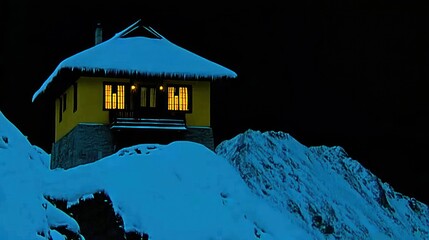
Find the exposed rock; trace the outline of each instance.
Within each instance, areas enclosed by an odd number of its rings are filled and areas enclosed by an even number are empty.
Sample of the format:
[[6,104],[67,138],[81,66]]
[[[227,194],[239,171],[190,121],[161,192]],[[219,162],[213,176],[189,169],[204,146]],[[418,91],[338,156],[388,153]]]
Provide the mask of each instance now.
[[[125,232],[124,229],[123,220],[119,215],[115,213],[109,196],[103,192],[98,192],[93,194],[93,197],[89,198],[81,198],[77,203],[70,206],[66,201],[48,198],[50,202],[76,220],[80,227],[81,235],[85,237],[85,240],[96,240],[100,239],[107,240],[136,240],[149,239],[149,237],[146,233],[132,232]],[[78,235],[71,232],[64,228],[60,227],[54,229],[67,237],[67,240],[81,240]]]

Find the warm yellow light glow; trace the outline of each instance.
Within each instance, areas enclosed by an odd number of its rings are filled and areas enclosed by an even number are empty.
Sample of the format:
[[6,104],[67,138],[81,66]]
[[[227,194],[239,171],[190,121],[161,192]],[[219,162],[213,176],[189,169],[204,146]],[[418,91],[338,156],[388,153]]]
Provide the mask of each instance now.
[[123,85],[118,85],[118,90],[117,88],[118,92],[116,93],[118,93],[117,98],[118,96],[118,109],[125,109],[125,86]]
[[168,87],[168,110],[175,110],[174,107],[174,89],[175,91],[174,87]]
[[131,89],[133,92],[136,88],[136,86],[135,85],[131,85]]
[[106,84],[105,87],[105,101],[104,103],[105,109],[125,109],[125,85],[121,85],[113,86],[115,85]]
[[111,109],[112,107],[112,100],[111,96],[112,92],[112,85],[106,85],[105,88],[105,108],[107,109]]
[[112,109],[116,109],[117,101],[116,93],[113,93],[112,96],[113,100]]
[[160,92],[161,90],[162,92],[164,88],[161,84],[159,87]]
[[174,104],[173,108],[174,110],[178,110],[179,108],[178,109],[179,104],[179,100],[178,96],[174,96]]
[[179,90],[180,103],[179,110],[183,111],[187,111],[188,109],[188,92],[186,87],[180,87]]
[[189,110],[188,93],[188,88],[186,87],[168,87],[168,110],[172,110],[177,111],[177,110],[182,111],[187,111]]

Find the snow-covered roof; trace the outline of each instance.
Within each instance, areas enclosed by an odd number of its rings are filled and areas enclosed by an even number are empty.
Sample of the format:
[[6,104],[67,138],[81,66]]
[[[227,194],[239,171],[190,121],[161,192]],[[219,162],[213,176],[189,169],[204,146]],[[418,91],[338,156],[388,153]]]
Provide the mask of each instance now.
[[[238,75],[233,71],[216,63],[189,51],[171,42],[150,27],[146,27],[139,24],[140,20],[116,34],[110,39],[65,59],[58,65],[54,71],[42,85],[33,95],[33,102],[51,84],[59,73],[61,69],[68,69],[89,72],[119,73],[140,74],[150,76],[158,76],[188,78],[207,78],[211,79],[224,78],[234,78]],[[127,35],[139,28],[144,28],[155,37],[154,38],[139,36],[128,37]]]

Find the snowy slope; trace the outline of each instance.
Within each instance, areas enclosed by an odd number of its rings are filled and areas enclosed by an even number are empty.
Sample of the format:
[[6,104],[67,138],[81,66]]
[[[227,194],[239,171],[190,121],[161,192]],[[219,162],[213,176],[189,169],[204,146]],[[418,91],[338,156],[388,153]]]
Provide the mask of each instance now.
[[[103,192],[110,198],[113,211],[123,219],[123,229],[127,232],[147,233],[150,239],[239,239],[393,239],[429,239],[429,211],[426,205],[398,193],[361,166],[357,161],[350,159],[341,147],[305,147],[289,135],[281,132],[260,132],[250,130],[220,144],[214,152],[199,144],[188,142],[175,142],[167,145],[145,144],[129,147],[96,162],[65,170],[61,169],[49,170],[49,155],[36,146],[31,145],[18,129],[0,112],[0,240],[66,239],[61,228],[80,235],[82,227],[74,215],[69,215],[49,201],[56,200],[66,201],[68,209],[84,204],[87,199],[93,198],[96,193]],[[82,232],[80,240],[86,239]]]
[[346,152],[339,146],[329,147],[325,146],[309,147],[304,146],[287,133],[270,131],[264,132],[249,130],[227,141],[222,142],[216,149],[216,153],[225,158],[236,167],[240,174],[252,191],[269,201],[271,205],[302,226],[308,233],[315,229],[324,234],[318,239],[429,239],[429,210],[427,205],[394,191],[392,187],[383,182],[356,161],[348,157]]
[[250,191],[233,167],[226,160],[219,157],[202,145],[190,142],[175,142],[168,145],[146,144],[138,145],[124,149],[113,155],[94,163],[66,170],[54,170],[48,189],[49,197],[75,202],[83,195],[102,190],[108,194],[112,201],[115,212],[123,217],[125,232],[137,231],[146,233],[155,239],[254,239],[256,233],[264,235],[264,239],[280,239],[287,235],[297,239],[307,239],[311,235],[302,231],[292,222]]
[[44,198],[65,200],[70,206],[77,204],[84,198],[91,198],[91,194],[101,191],[107,193],[111,200],[116,213],[122,217],[125,231],[136,231],[148,234],[151,239],[244,239],[282,239],[286,236],[296,239],[306,239],[313,238],[312,234],[304,231],[292,221],[250,190],[232,165],[202,145],[190,142],[175,142],[168,145],[146,144],[123,149],[117,153],[94,163],[67,169],[48,170],[42,160],[47,154],[37,152],[19,131],[1,114],[0,123],[0,133],[2,139],[0,151],[0,238],[6,240],[49,239],[52,235],[59,239],[66,239],[54,229],[59,226],[64,226],[73,232],[79,232],[79,225],[75,220],[48,202]]
[[7,120],[0,110],[0,239],[5,240],[20,240],[45,239],[56,232],[50,229],[61,225],[72,231],[79,232],[79,227],[76,221],[53,206],[43,196],[44,181],[49,171],[49,155],[36,146],[31,145],[24,135],[11,123]]

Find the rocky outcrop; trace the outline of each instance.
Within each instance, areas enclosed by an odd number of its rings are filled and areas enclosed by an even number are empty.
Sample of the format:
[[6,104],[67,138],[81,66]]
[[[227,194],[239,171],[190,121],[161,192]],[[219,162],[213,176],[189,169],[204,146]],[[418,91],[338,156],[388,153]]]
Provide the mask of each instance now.
[[[148,234],[136,232],[124,232],[124,226],[122,217],[114,212],[110,198],[106,193],[100,191],[86,197],[82,197],[74,204],[70,204],[66,201],[46,197],[53,205],[67,214],[72,218],[76,220],[80,227],[80,235],[84,237],[87,240],[95,239],[112,240],[145,240],[149,239]],[[82,240],[82,238],[77,234],[63,227],[52,228],[68,238],[68,240]]]

